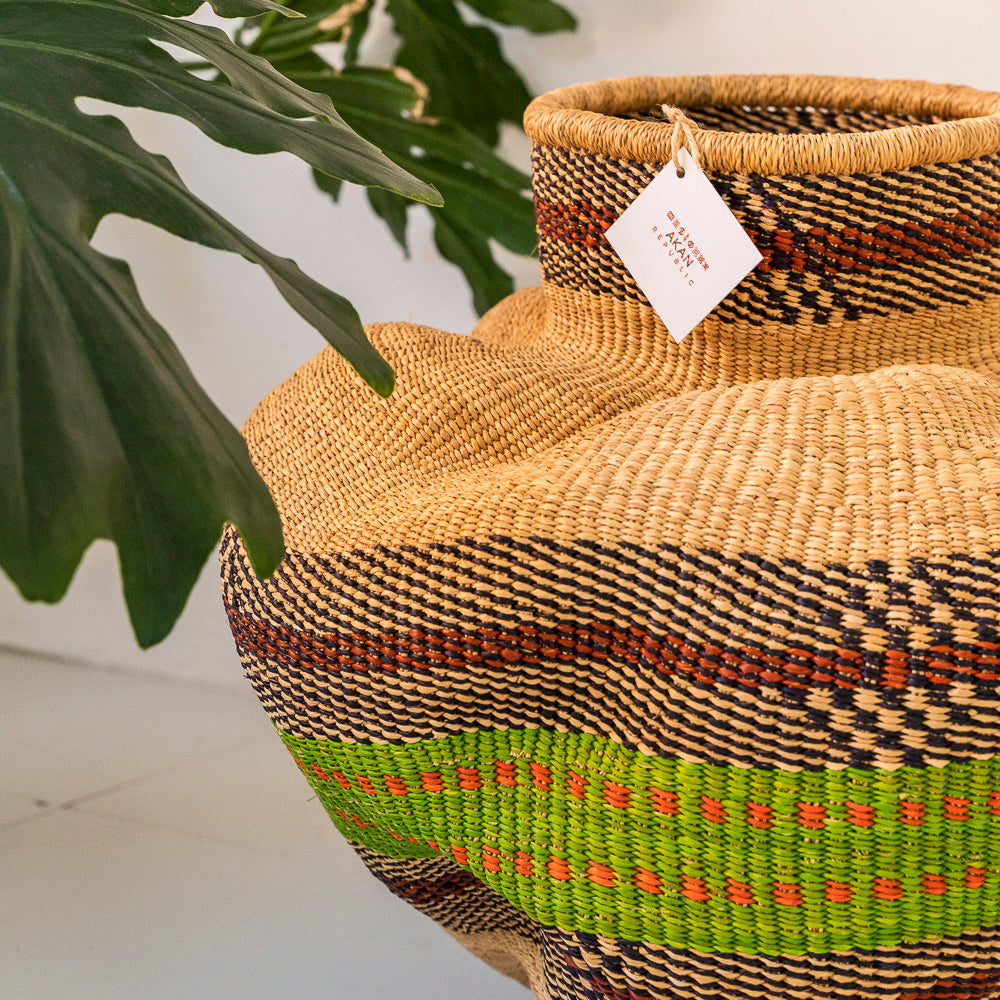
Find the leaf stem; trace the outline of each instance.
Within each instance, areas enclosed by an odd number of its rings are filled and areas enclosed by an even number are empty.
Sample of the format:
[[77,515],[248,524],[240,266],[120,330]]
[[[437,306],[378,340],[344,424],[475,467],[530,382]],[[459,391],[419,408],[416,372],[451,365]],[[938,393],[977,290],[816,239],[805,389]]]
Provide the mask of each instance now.
[[255,39],[246,48],[247,52],[255,53],[258,51],[268,34],[270,34],[281,15],[275,11],[270,11],[264,15],[261,21],[261,25],[258,33]]
[[313,43],[306,43],[295,47],[284,48],[273,51],[267,51],[259,53],[294,82],[298,80],[299,74],[290,71],[286,73],[280,69],[281,64],[308,54],[316,55]]

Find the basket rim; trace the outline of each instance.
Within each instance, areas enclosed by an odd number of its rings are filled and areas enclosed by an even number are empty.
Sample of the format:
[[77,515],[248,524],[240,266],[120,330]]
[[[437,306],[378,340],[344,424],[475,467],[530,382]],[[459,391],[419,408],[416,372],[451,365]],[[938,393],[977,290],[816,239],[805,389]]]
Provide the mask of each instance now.
[[670,161],[673,124],[630,120],[613,116],[665,103],[688,109],[717,105],[853,109],[942,117],[944,122],[850,133],[780,134],[732,132],[704,129],[698,133],[701,164],[708,170],[745,174],[839,174],[883,172],[925,164],[973,159],[1000,151],[1000,94],[966,86],[915,81],[815,75],[704,75],[696,76],[638,76],[596,81],[553,90],[534,99],[525,110],[524,128],[536,144],[586,151],[620,159],[661,164]]

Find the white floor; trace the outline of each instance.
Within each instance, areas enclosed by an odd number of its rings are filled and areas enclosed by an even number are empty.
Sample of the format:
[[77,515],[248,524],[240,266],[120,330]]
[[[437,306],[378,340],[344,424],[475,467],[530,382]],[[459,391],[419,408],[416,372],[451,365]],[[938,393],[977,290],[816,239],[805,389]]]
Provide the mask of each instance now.
[[0,996],[5,1000],[342,1000],[526,1000],[528,992],[475,960],[431,922],[394,897],[372,877],[340,838],[272,729],[247,683],[241,694],[56,662],[0,650]]

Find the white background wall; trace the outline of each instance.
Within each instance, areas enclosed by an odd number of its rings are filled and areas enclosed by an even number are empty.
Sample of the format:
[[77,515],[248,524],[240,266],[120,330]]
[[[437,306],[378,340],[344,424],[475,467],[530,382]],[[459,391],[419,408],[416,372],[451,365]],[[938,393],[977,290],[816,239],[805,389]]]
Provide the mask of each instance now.
[[[1000,91],[1000,2],[996,0],[840,0],[836,4],[802,0],[706,0],[676,4],[663,0],[563,0],[580,18],[577,34],[536,37],[512,30],[505,33],[506,50],[536,93],[575,82],[633,74],[807,72],[955,82]],[[286,155],[253,158],[215,147],[191,126],[161,115],[129,114],[139,142],[170,156],[189,186],[270,250],[295,258],[305,270],[353,300],[365,322],[408,319],[466,333],[475,320],[460,274],[435,256],[426,224],[412,213],[412,258],[407,262],[380,223],[368,214],[361,191],[349,190],[338,208],[314,190],[306,167]],[[257,269],[237,258],[190,245],[138,223],[114,217],[101,224],[96,241],[103,251],[129,259],[146,305],[176,339],[198,378],[231,419],[240,424],[260,397],[322,347],[319,337],[286,306]],[[208,566],[174,635],[152,651],[141,653],[134,645],[121,601],[114,549],[100,542],[89,551],[64,603],[54,607],[25,604],[0,575],[0,643],[134,670],[158,672],[215,685],[243,684],[220,602],[214,561]],[[515,261],[519,285],[536,282],[537,264]],[[507,146],[527,169],[528,142],[512,133]]]

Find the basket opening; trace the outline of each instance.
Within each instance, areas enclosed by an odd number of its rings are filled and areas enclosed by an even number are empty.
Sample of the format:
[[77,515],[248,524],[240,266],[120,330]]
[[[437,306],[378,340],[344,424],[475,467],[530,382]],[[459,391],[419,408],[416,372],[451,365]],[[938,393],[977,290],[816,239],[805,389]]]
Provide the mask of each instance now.
[[[686,114],[702,128],[722,132],[793,134],[850,133],[877,131],[908,126],[920,126],[938,124],[947,119],[936,116],[919,116],[901,112],[891,114],[874,110],[837,109],[808,106],[784,107],[747,106],[742,107],[724,106],[708,106],[684,109]],[[643,121],[666,121],[661,106],[657,106],[616,116],[625,119]]]

